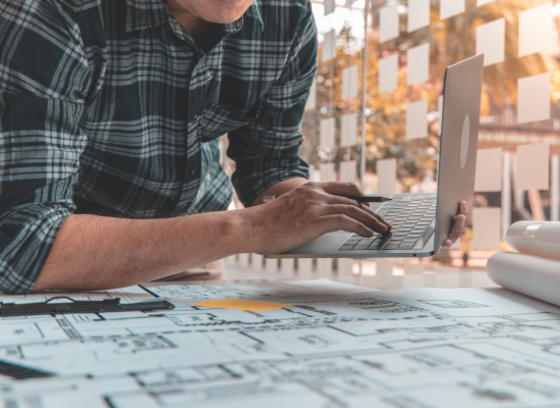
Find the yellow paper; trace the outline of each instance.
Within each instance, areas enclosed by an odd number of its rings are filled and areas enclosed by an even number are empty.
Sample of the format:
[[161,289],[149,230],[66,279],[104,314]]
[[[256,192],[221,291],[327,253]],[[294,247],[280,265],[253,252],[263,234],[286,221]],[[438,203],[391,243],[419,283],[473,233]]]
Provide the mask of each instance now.
[[237,299],[224,299],[220,300],[206,301],[203,302],[193,303],[190,305],[199,306],[216,308],[229,309],[233,309],[251,311],[257,312],[277,309],[286,307],[293,306],[293,304],[288,304],[260,301]]

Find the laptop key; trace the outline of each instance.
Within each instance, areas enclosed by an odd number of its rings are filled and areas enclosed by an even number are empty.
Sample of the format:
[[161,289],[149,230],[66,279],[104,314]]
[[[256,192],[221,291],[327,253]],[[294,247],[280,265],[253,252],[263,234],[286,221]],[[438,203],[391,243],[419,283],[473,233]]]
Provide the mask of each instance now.
[[399,246],[398,244],[390,244],[386,246],[382,249],[387,250],[395,250],[400,247]]
[[386,245],[386,241],[377,241],[375,242],[369,246],[368,250],[380,250]]
[[414,243],[403,243],[397,248],[400,250],[409,250],[413,249],[414,245]]

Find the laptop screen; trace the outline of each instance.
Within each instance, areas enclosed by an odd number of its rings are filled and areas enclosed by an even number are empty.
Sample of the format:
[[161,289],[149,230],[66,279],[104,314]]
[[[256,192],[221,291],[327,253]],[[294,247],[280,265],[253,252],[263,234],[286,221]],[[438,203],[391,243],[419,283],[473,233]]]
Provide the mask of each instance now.
[[475,174],[481,101],[484,55],[480,54],[451,66],[447,68],[445,76],[439,163],[438,182],[438,197],[436,219],[436,229],[434,254],[438,253],[450,232],[454,216],[457,215],[460,201],[468,201],[472,198],[474,191]]

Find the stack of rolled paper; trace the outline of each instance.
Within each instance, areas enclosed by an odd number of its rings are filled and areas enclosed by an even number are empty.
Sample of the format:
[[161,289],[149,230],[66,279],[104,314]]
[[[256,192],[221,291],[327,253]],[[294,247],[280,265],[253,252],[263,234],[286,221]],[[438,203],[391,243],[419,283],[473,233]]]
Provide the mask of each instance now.
[[544,222],[522,221],[514,224],[509,228],[504,239],[517,253],[511,252],[498,252],[489,259],[487,266],[487,272],[491,280],[506,288],[560,306],[560,222]]

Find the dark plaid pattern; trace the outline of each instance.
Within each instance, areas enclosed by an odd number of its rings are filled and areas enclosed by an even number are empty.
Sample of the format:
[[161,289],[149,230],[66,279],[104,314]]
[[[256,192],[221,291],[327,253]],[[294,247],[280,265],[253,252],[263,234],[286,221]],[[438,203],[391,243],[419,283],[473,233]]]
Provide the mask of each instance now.
[[64,219],[75,212],[138,218],[170,217],[225,209],[232,198],[231,182],[219,164],[219,136],[229,133],[228,155],[237,162],[232,182],[244,204],[249,206],[260,193],[275,183],[294,177],[308,177],[308,169],[297,153],[303,138],[299,130],[307,96],[315,74],[317,46],[315,25],[308,0],[257,0],[239,21],[226,25],[213,25],[204,43],[198,48],[171,14],[164,0],[0,0],[0,291],[24,294],[32,289]]

